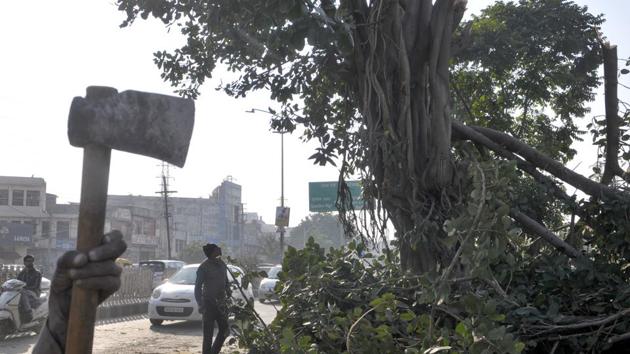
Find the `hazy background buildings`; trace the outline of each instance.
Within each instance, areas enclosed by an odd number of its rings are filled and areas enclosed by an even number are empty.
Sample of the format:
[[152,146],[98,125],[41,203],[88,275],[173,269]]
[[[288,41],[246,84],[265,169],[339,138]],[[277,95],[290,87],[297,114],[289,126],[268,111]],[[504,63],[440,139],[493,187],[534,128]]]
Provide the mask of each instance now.
[[[169,235],[170,239],[170,254],[172,259],[184,259],[194,248],[206,243],[216,243],[222,246],[226,254],[236,258],[255,255],[261,260],[274,261],[266,254],[264,237],[274,237],[275,226],[267,224],[254,212],[245,212],[241,197],[241,186],[228,177],[205,198],[191,198],[170,196],[165,200],[164,196],[116,195],[108,195],[105,230],[119,229],[125,237],[128,247],[123,257],[133,262],[150,259],[166,259],[169,255]],[[62,253],[76,247],[79,210],[79,203],[57,204],[57,195],[48,192],[44,178],[0,176],[0,264],[21,264],[23,255],[32,254],[44,272],[49,274],[54,268],[54,262]],[[168,233],[166,212],[168,208]]]

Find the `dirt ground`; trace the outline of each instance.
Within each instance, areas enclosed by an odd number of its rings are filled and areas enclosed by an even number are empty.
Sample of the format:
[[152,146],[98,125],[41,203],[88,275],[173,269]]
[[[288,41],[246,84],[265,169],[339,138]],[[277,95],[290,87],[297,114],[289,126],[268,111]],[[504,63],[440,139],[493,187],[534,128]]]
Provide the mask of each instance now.
[[[101,323],[96,326],[93,350],[93,354],[194,354],[201,353],[202,343],[202,328],[200,322],[188,322],[180,321],[166,322],[161,326],[151,326],[148,320],[144,315],[120,320]],[[36,335],[23,335],[18,337],[0,341],[0,354],[15,354],[30,353],[36,341]],[[256,308],[266,322],[270,322],[275,316],[276,311],[272,305],[256,303]],[[244,353],[235,345],[228,345],[229,337],[220,353]]]

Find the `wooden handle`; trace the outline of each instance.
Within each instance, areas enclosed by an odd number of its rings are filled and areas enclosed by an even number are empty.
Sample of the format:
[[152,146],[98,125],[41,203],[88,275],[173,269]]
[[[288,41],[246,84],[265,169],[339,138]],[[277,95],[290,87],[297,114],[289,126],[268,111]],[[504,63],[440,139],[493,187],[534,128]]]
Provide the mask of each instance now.
[[[104,229],[111,150],[107,147],[95,146],[85,146],[84,151],[82,180],[77,243],[77,250],[86,253],[101,244]],[[92,352],[93,339],[96,311],[98,304],[98,292],[74,287],[73,288],[66,342],[66,354],[87,354]]]

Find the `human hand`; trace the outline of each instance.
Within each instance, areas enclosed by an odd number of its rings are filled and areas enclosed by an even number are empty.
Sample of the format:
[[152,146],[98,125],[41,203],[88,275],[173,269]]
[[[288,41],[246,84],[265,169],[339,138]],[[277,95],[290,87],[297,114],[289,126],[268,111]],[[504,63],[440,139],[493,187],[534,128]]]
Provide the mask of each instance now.
[[198,311],[201,315],[202,314],[205,312],[205,305],[204,307],[203,303],[199,303],[198,306]]
[[60,347],[64,350],[73,285],[83,288],[98,291],[99,304],[120,288],[120,275],[123,269],[115,264],[115,260],[127,249],[121,233],[116,230],[104,235],[102,245],[90,250],[87,254],[74,250],[66,252],[58,259],[57,266],[51,284],[49,303],[49,315],[47,325],[47,329]]

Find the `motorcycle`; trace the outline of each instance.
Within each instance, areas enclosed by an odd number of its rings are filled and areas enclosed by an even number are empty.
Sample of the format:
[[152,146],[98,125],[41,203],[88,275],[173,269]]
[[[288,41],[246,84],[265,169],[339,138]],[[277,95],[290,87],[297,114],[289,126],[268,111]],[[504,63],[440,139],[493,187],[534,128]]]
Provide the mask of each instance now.
[[50,288],[50,282],[47,278],[42,278],[41,285],[42,290],[37,305],[32,308],[32,319],[25,323],[20,313],[19,308],[20,299],[23,295],[23,289],[26,283],[16,279],[11,279],[2,284],[0,291],[0,340],[9,335],[28,332],[34,332],[38,334],[45,324],[48,314],[48,292]]

